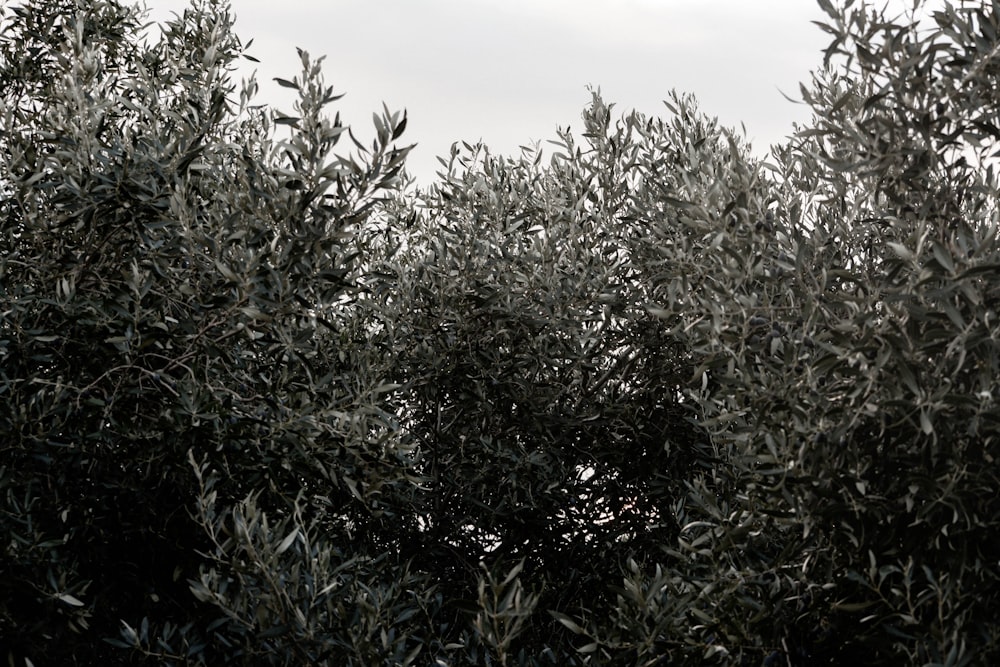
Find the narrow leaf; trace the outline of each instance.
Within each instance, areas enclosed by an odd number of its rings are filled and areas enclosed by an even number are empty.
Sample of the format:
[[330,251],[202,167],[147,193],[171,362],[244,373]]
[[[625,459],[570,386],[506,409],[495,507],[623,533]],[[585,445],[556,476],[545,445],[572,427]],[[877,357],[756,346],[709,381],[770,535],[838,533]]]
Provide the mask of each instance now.
[[896,242],[888,242],[888,245],[898,257],[907,261],[913,261],[916,257],[915,253],[904,245]]
[[567,616],[559,612],[553,610],[549,610],[549,614],[551,615],[559,622],[575,634],[583,634],[584,632],[583,628]]
[[284,538],[277,548],[276,553],[280,555],[286,551],[291,545],[298,536],[299,532],[299,528],[295,527],[289,535]]

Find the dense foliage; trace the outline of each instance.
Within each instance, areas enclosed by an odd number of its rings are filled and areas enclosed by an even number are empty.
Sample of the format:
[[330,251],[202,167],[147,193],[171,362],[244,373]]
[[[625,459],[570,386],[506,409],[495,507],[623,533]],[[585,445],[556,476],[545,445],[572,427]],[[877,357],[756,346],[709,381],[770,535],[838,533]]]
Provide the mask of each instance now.
[[376,113],[371,140],[326,112],[338,97],[305,51],[300,75],[277,82],[299,94],[294,113],[254,105],[255,81],[234,82],[236,62],[247,55],[223,0],[200,0],[164,26],[143,26],[144,14],[112,0],[39,0],[0,9],[0,523],[0,650],[9,664],[342,665],[992,664],[1000,660],[999,488],[1000,262],[996,173],[1000,7],[985,1],[925,9],[919,0],[895,16],[865,3],[820,1],[831,40],[823,65],[800,91],[814,118],[763,160],[684,95],[669,94],[663,118],[617,113],[595,92],[577,135],[567,127],[545,146],[502,157],[481,145],[455,144],[430,186],[406,186],[403,114]]

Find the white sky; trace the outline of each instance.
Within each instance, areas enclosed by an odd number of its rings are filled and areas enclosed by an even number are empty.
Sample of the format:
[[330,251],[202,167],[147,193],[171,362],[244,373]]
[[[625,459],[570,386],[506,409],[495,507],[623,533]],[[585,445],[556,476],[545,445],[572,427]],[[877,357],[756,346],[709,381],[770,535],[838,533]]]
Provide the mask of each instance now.
[[[589,100],[587,85],[600,86],[606,101],[616,103],[618,112],[633,109],[664,116],[662,101],[672,88],[696,94],[703,111],[734,127],[743,122],[758,154],[790,133],[793,121],[808,121],[808,109],[785,100],[779,89],[795,99],[799,83],[821,64],[827,36],[809,22],[824,16],[812,0],[233,0],[237,33],[245,40],[255,38],[250,53],[262,61],[257,65],[261,102],[273,103],[291,113],[290,97],[271,77],[291,78],[300,72],[295,46],[326,57],[324,70],[328,84],[347,95],[333,106],[361,137],[372,138],[371,113],[386,103],[391,110],[407,108],[410,121],[401,142],[419,144],[411,155],[408,167],[421,183],[430,183],[438,166],[435,156],[446,154],[453,140],[483,141],[496,152],[516,153],[520,144],[553,138],[556,126],[580,127],[580,113]],[[148,0],[155,21],[187,6],[185,0]]]

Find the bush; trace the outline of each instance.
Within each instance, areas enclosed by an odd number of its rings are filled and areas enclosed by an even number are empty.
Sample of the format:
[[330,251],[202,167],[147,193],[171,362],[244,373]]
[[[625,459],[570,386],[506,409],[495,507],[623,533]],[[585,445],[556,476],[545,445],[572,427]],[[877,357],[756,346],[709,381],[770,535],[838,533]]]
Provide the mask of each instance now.
[[[383,368],[340,329],[337,304],[355,292],[359,268],[352,238],[384,191],[395,186],[406,150],[392,147],[404,124],[396,113],[380,118],[376,141],[345,158],[330,153],[347,128],[322,113],[335,96],[322,80],[319,63],[301,52],[303,72],[290,83],[300,94],[295,117],[252,106],[253,80],[237,89],[230,76],[242,48],[224,3],[196,2],[149,44],[143,37],[142,15],[115,2],[39,3],[8,9],[2,41],[3,138],[2,207],[2,345],[3,521],[6,535],[0,630],[7,653],[45,664],[127,661],[215,663],[227,660],[309,663],[324,651],[355,651],[363,663],[403,649],[368,646],[369,638],[350,639],[351,617],[338,621],[338,592],[383,586],[387,598],[361,616],[386,614],[406,577],[387,579],[340,545],[380,518],[377,497],[383,487],[403,482],[409,455],[391,418],[378,408]],[[286,140],[276,138],[281,125],[291,130]]]
[[338,99],[307,52],[299,76],[277,82],[299,93],[294,114],[254,105],[255,81],[232,82],[234,63],[245,54],[225,2],[199,0],[154,37],[143,29],[143,14],[111,0],[67,0],[0,9],[0,358],[4,556],[0,581],[0,647],[11,664],[297,664],[338,665],[991,664],[998,659],[997,606],[997,266],[996,95],[998,16],[987,2],[888,16],[865,3],[819,3],[829,16],[826,67],[801,87],[814,119],[764,160],[682,94],[670,94],[664,119],[614,112],[597,91],[583,114],[582,137],[560,129],[548,157],[538,146],[505,158],[480,145],[456,144],[430,187],[405,189],[404,113],[378,114],[369,144],[324,111]]

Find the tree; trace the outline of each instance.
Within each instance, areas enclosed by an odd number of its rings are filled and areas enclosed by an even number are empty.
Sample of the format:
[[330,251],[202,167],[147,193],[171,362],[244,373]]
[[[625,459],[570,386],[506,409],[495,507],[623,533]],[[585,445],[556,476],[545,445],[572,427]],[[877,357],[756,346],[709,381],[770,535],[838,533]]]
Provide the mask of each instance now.
[[[930,12],[919,3],[897,18],[864,4],[819,2],[831,18],[822,28],[831,34],[827,69],[801,90],[815,118],[775,153],[772,174],[776,203],[773,238],[759,253],[748,254],[746,244],[723,233],[717,244],[722,251],[698,263],[693,279],[701,288],[661,304],[665,315],[682,318],[702,367],[720,387],[699,399],[716,444],[735,452],[744,496],[734,528],[712,510],[692,535],[716,545],[707,559],[729,563],[733,547],[746,552],[748,535],[782,526],[781,551],[768,563],[742,563],[741,578],[770,588],[769,604],[749,601],[741,631],[752,629],[755,612],[779,630],[780,658],[791,663],[987,664],[996,660],[1000,646],[992,621],[998,597],[995,570],[988,566],[996,551],[995,383],[996,197],[996,94],[991,82],[997,59],[997,11],[991,3],[965,3]],[[721,321],[704,317],[705,312],[724,312]]]
[[[546,611],[567,622],[566,610],[588,609],[596,615],[612,613],[617,603],[610,591],[629,567],[652,566],[678,534],[677,507],[686,494],[685,482],[713,466],[716,456],[681,394],[693,371],[691,355],[650,311],[649,249],[636,241],[635,199],[638,175],[656,168],[665,154],[686,150],[688,123],[699,123],[706,160],[722,139],[718,126],[698,114],[689,99],[675,99],[689,119],[672,127],[634,114],[614,124],[610,110],[597,93],[584,114],[586,145],[578,148],[570,131],[560,132],[560,151],[544,164],[540,150],[528,149],[517,159],[494,156],[485,146],[456,145],[438,184],[392,216],[409,219],[406,231],[389,226],[372,256],[379,282],[361,318],[377,322],[369,343],[391,356],[396,373],[395,411],[420,456],[415,470],[425,479],[399,502],[398,516],[401,553],[412,554],[413,566],[431,574],[446,597],[470,601],[474,618],[531,617],[519,631],[474,627],[503,665],[515,655],[539,656],[548,648],[557,664],[570,664],[573,635],[554,641],[552,634],[566,631]],[[523,586],[525,605],[497,610],[477,609],[491,576]],[[450,644],[469,645],[478,640],[466,625],[454,620]],[[637,658],[659,649],[633,646]]]
[[[367,524],[379,521],[379,489],[405,481],[408,455],[389,416],[376,410],[384,368],[353,346],[337,322],[338,304],[354,292],[358,267],[352,238],[379,198],[399,181],[406,149],[393,147],[406,120],[388,112],[377,121],[377,139],[344,158],[330,153],[348,128],[323,113],[336,96],[323,82],[319,64],[302,51],[302,75],[285,82],[299,93],[295,117],[252,106],[253,80],[237,89],[231,74],[243,50],[224,2],[196,2],[156,37],[144,36],[142,13],[111,1],[35,3],[6,9],[0,55],[3,106],[0,269],[4,467],[0,473],[5,541],[0,628],[5,655],[42,664],[120,662],[316,662],[321,654],[355,655],[356,665],[404,651],[405,638],[377,647],[353,628],[387,614],[408,583],[396,570],[388,580],[360,553],[343,553],[337,544],[367,536]],[[372,589],[386,593],[374,606],[342,618],[346,597],[367,597]]]
[[[300,76],[277,81],[300,95],[293,115],[253,105],[254,81],[234,85],[231,71],[244,51],[224,2],[198,1],[154,38],[143,30],[143,14],[111,0],[70,0],[2,9],[0,45],[0,372],[4,554],[0,579],[0,647],[10,663],[365,665],[990,664],[998,658],[996,547],[997,243],[996,117],[997,11],[985,1],[891,15],[863,3],[821,1],[831,42],[822,68],[801,89],[814,119],[763,160],[684,95],[670,94],[663,119],[614,112],[597,91],[583,114],[582,134],[559,130],[550,156],[537,147],[505,158],[480,145],[456,144],[431,187],[405,190],[404,115],[383,111],[370,144],[325,110],[338,98],[306,52]],[[334,154],[350,138],[353,153]]]

